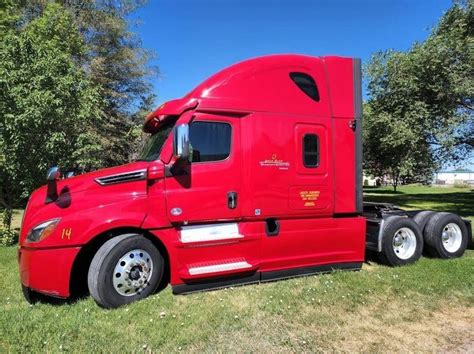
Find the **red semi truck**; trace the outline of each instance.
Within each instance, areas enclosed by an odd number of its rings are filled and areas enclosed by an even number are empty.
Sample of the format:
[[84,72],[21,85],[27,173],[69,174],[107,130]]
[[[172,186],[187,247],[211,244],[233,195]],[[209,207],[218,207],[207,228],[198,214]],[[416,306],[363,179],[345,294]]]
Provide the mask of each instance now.
[[358,270],[364,261],[366,248],[379,253],[388,265],[402,265],[415,262],[425,250],[442,258],[461,257],[472,237],[470,223],[453,214],[427,211],[407,212],[387,204],[362,202],[362,112],[360,59],[329,56],[275,55],[248,60],[229,67],[206,80],[183,98],[165,103],[147,117],[144,128],[151,136],[136,162],[62,179],[57,168],[49,169],[47,184],[33,192],[26,208],[20,236],[19,260],[22,285],[26,300],[36,302],[40,293],[63,299],[85,287],[100,306],[112,308],[144,298],[170,283],[174,293],[183,293],[238,284],[260,282],[339,269]]

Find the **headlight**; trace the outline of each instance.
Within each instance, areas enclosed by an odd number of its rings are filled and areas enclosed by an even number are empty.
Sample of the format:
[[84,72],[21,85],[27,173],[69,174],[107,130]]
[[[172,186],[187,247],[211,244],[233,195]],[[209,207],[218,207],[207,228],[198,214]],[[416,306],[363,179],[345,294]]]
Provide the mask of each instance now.
[[29,231],[28,235],[27,236],[27,241],[30,242],[37,242],[42,240],[49,236],[54,230],[60,220],[58,217],[57,219],[55,219],[49,220],[38,225]]

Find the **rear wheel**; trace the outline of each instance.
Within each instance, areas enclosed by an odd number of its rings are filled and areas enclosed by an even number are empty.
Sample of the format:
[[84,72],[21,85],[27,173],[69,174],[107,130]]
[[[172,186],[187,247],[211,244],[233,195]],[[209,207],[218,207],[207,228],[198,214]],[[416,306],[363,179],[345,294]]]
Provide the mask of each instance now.
[[446,259],[459,257],[463,255],[467,247],[468,241],[468,231],[466,226],[462,219],[457,214],[442,212],[444,213],[436,213],[428,222],[424,231],[424,238],[426,243],[427,249],[431,255]]
[[382,242],[382,250],[381,257],[383,262],[391,266],[399,266],[414,263],[421,257],[423,246],[423,238],[418,225],[412,220],[406,217],[392,216],[384,220],[384,224],[382,232],[383,237]]
[[418,225],[421,232],[423,232],[428,222],[431,218],[433,216],[437,213],[433,211],[422,211],[418,213],[413,217],[413,221],[415,221]]
[[91,295],[100,306],[107,308],[113,308],[142,299],[153,293],[163,277],[164,262],[163,258],[151,241],[138,234],[127,234],[115,237],[108,241],[98,250],[91,263],[88,275],[88,286]]

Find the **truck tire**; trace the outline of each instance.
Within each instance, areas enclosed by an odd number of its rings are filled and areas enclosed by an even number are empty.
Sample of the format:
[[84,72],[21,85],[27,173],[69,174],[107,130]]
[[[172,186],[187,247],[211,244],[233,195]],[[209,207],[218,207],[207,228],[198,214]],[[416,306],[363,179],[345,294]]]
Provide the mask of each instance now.
[[424,237],[426,244],[426,248],[430,255],[445,259],[460,257],[464,254],[468,244],[468,231],[466,226],[462,219],[457,215],[452,213],[442,212],[440,213],[436,213],[428,222],[424,231]]
[[381,258],[382,262],[390,266],[400,266],[410,264],[416,262],[421,256],[423,248],[423,238],[418,224],[411,219],[406,217],[396,216],[392,216],[385,219],[382,234],[382,247]]
[[94,256],[88,272],[88,287],[91,295],[99,306],[106,308],[115,308],[144,298],[153,293],[163,277],[164,261],[163,257],[150,240],[138,234],[124,234],[113,238],[104,243]]
[[414,216],[413,219],[418,225],[421,232],[423,233],[424,230],[428,222],[431,218],[432,216],[436,214],[436,212],[434,211],[421,211]]
[[27,287],[22,284],[22,292],[24,296],[24,297],[29,304],[36,304],[38,301],[39,303],[39,294],[33,290],[28,287]]

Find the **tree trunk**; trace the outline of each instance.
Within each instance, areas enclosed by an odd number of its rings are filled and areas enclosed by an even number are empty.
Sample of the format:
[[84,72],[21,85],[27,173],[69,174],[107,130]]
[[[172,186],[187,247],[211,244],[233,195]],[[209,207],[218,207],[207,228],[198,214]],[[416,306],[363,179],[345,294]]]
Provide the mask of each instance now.
[[397,175],[393,174],[392,177],[392,181],[393,191],[396,192],[397,192],[397,188],[399,181],[399,177],[397,173]]

